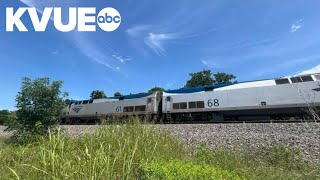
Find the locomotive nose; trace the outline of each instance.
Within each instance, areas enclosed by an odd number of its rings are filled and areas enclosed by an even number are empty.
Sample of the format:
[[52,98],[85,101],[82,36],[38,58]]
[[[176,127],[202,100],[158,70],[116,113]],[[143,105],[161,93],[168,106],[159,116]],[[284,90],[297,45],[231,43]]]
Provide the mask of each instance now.
[[63,116],[65,116],[67,113],[67,107],[66,107],[62,109],[60,114]]

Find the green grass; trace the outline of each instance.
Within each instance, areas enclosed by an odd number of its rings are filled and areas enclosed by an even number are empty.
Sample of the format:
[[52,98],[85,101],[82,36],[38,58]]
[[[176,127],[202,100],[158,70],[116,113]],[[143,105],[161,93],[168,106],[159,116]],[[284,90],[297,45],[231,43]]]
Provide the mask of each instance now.
[[196,163],[191,161],[179,160],[171,160],[157,159],[149,163],[142,163],[140,172],[139,176],[143,179],[154,180],[164,180],[162,179],[171,180],[177,180],[175,179],[184,180],[197,180],[201,179],[212,180],[220,179],[237,180],[241,180],[245,179],[245,178],[235,173],[230,171],[224,170],[218,167],[213,168],[213,167],[205,163]]
[[304,162],[298,152],[284,147],[273,148],[264,150],[259,153],[251,154],[240,152],[220,150],[212,151],[204,147],[200,147],[196,152],[189,152],[181,142],[175,138],[167,134],[160,133],[149,127],[144,126],[136,122],[123,125],[117,125],[103,126],[96,134],[86,135],[77,138],[64,136],[60,133],[44,138],[32,143],[21,145],[7,141],[0,137],[0,179],[21,179],[25,180],[30,179],[34,180],[39,179],[152,179],[295,179],[320,179],[320,173],[318,169]]
[[105,126],[94,135],[85,135],[79,138],[73,138],[61,136],[61,133],[56,134],[32,144],[20,146],[9,144],[0,150],[0,162],[2,165],[0,169],[1,178],[8,179],[18,177],[21,179],[135,179],[140,161],[149,162],[155,157],[184,159],[188,157],[183,146],[180,142],[167,135],[157,133],[152,129],[146,128],[142,125],[133,123],[134,124]]
[[6,145],[5,142],[7,138],[5,137],[1,137],[0,135],[0,148],[4,147]]
[[311,180],[320,179],[320,170],[318,166],[306,162],[301,154],[298,150],[289,148],[285,146],[278,146],[276,147],[272,147],[265,149],[263,149],[259,152],[249,152],[231,151],[220,149],[212,151],[205,147],[199,147],[194,156],[195,156],[198,162],[203,162],[212,166],[235,172],[244,177],[248,179],[261,180],[259,179],[268,180],[277,180],[279,179],[284,180],[301,179],[305,180],[309,179]]

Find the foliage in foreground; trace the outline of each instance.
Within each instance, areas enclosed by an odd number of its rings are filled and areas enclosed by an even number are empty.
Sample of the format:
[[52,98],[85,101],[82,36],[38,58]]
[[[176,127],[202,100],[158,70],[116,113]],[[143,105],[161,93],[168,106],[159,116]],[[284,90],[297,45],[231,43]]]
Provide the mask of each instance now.
[[62,81],[56,81],[50,82],[50,78],[40,78],[33,80],[27,78],[23,78],[21,89],[16,98],[16,106],[18,110],[16,112],[16,118],[12,119],[6,123],[8,131],[14,131],[16,137],[22,137],[29,135],[40,134],[40,135],[48,133],[48,129],[53,128],[56,124],[62,108],[65,106],[64,99],[67,95],[66,93],[62,93],[60,89],[62,85]]
[[201,146],[195,153],[195,157],[197,161],[212,165],[212,166],[235,172],[243,176],[248,179],[261,180],[259,179],[270,180],[279,180],[277,179],[286,180],[298,179],[309,180],[320,179],[320,169],[316,165],[312,165],[306,162],[303,158],[300,151],[284,146],[279,146],[271,147],[263,149],[259,152],[247,152],[233,151],[222,149],[218,149],[214,151],[209,150],[207,147]]
[[10,112],[9,110],[0,110],[0,123],[1,125],[7,123],[16,119],[16,112],[14,111]]
[[174,179],[187,179],[201,177],[205,178],[218,177],[217,179],[231,179],[235,178],[256,179],[319,179],[320,173],[316,168],[310,165],[306,164],[296,152],[289,149],[277,148],[268,149],[256,154],[252,154],[240,152],[220,150],[212,151],[204,147],[201,147],[193,153],[188,152],[181,142],[169,135],[160,133],[149,126],[144,126],[138,123],[130,123],[125,125],[115,125],[103,126],[98,132],[94,134],[77,137],[71,135],[67,136],[60,132],[56,134],[52,134],[48,137],[42,137],[38,142],[34,142],[30,144],[19,145],[11,143],[7,145],[0,137],[0,179],[96,179],[158,179],[174,177]]
[[39,142],[23,146],[7,145],[0,149],[0,163],[4,166],[0,166],[0,173],[4,179],[8,179],[18,177],[21,179],[112,179],[136,179],[140,162],[149,162],[155,157],[167,159],[167,158],[186,159],[187,155],[181,143],[167,135],[157,133],[151,129],[135,123],[126,125],[112,125],[103,127],[100,131],[92,135],[87,135],[76,138],[65,137],[60,134],[55,135],[51,135],[46,139],[40,140]]
[[8,120],[8,116],[10,115],[10,111],[8,110],[0,110],[0,124],[2,124]]
[[154,180],[200,180],[198,179],[213,180],[222,179],[229,180],[227,179],[233,180],[237,180],[244,179],[246,178],[240,176],[233,172],[227,171],[220,168],[214,168],[208,164],[202,163],[197,164],[190,161],[170,160],[157,159],[149,163],[143,163],[141,167],[140,177],[141,179]]

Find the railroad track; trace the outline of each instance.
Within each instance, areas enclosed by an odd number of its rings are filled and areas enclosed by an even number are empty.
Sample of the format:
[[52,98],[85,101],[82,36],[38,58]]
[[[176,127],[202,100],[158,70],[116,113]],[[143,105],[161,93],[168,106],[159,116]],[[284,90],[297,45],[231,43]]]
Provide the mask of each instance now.
[[228,124],[245,123],[320,123],[320,121],[318,120],[243,120],[239,121],[190,121],[172,122],[165,122],[162,124]]
[[[243,120],[225,121],[218,121],[214,120],[210,121],[175,121],[159,123],[153,123],[156,124],[232,124],[251,123],[320,123],[320,120],[296,120],[298,119],[292,120],[258,120],[260,119],[255,120],[249,119],[251,120]],[[60,124],[63,125],[98,125],[101,123],[71,123],[69,124]],[[112,122],[106,123],[108,124],[112,124]],[[122,123],[127,123],[125,122],[119,122]],[[117,121],[113,121],[116,123],[117,123]],[[151,121],[150,123],[152,123]]]

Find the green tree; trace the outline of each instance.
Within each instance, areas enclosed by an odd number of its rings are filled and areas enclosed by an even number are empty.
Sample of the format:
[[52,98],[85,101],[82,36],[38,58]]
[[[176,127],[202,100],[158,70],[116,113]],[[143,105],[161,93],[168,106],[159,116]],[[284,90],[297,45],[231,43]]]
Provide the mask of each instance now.
[[124,96],[119,92],[115,92],[114,95],[114,97],[119,97]]
[[212,74],[211,70],[205,70],[198,72],[194,73],[190,73],[191,78],[187,81],[185,87],[188,88],[202,86],[217,84],[226,83],[231,83],[235,82],[236,76],[232,75],[234,74],[229,74],[221,72],[217,72],[216,74]]
[[5,123],[8,119],[10,114],[10,111],[8,110],[0,110],[0,124],[1,124]]
[[221,72],[216,72],[218,73],[214,74],[214,78],[215,84],[231,83],[235,83],[236,76],[232,74],[229,74]]
[[17,109],[16,113],[16,117],[14,121],[10,121],[7,125],[7,130],[14,131],[15,135],[22,137],[26,134],[32,135],[36,134],[40,134],[40,135],[48,133],[48,129],[53,129],[58,122],[61,111],[65,105],[64,98],[67,97],[67,93],[63,93],[60,89],[62,86],[62,81],[56,81],[50,82],[50,78],[40,78],[33,80],[25,77],[22,81],[22,85],[20,91],[16,97],[16,105]]
[[92,91],[90,96],[92,100],[93,99],[98,99],[107,98],[106,94],[103,92],[105,91],[95,90],[93,91]]
[[186,83],[185,87],[188,88],[200,86],[210,85],[214,84],[215,81],[214,80],[212,77],[212,73],[211,70],[205,70],[198,72],[189,74],[191,77]]
[[154,87],[147,91],[150,93],[153,93],[157,91],[164,91],[164,89],[160,87],[154,86],[156,87]]
[[68,105],[72,103],[76,102],[76,100],[69,99],[65,99],[65,104]]

